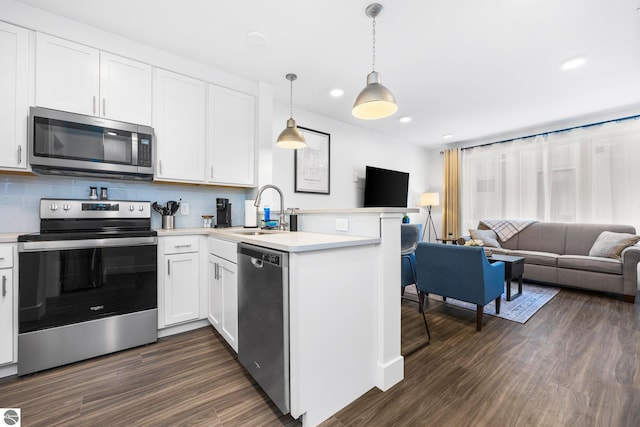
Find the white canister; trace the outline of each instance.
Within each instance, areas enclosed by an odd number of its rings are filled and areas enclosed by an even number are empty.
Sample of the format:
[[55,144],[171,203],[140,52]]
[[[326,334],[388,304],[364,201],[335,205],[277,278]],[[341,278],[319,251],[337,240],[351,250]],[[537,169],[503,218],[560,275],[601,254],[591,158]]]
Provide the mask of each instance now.
[[244,228],[253,228],[257,227],[257,208],[254,206],[255,200],[245,200],[244,221]]

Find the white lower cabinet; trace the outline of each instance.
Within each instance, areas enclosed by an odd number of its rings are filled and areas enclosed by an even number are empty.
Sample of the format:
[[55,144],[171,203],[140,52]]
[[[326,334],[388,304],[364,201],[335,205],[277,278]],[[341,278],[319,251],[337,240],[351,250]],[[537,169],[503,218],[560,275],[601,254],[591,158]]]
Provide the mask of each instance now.
[[208,268],[208,318],[213,327],[220,333],[231,347],[237,352],[238,348],[238,307],[237,284],[237,263],[236,244],[222,240],[210,238],[209,243]]
[[14,278],[13,263],[14,245],[2,245],[0,248],[0,365],[14,362],[15,349],[14,346],[17,335],[17,324],[15,323],[14,308],[16,302],[13,279]]
[[159,276],[161,282],[158,286],[163,289],[159,294],[158,304],[163,307],[159,312],[159,328],[165,327],[180,323],[200,319],[200,299],[199,294],[200,290],[199,269],[199,241],[197,236],[177,236],[175,237],[164,237],[160,239],[159,252],[159,268],[164,270]]

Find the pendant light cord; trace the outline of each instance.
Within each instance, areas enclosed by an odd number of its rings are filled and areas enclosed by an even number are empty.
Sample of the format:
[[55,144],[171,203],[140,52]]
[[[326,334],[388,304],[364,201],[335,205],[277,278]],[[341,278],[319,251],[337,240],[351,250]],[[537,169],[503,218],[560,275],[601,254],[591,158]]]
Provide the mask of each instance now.
[[291,79],[290,82],[290,118],[293,118],[292,109],[293,111],[293,79]]
[[376,20],[374,15],[373,19],[372,30],[372,59],[373,57],[372,66],[372,71],[375,71],[376,51],[375,45],[376,41]]

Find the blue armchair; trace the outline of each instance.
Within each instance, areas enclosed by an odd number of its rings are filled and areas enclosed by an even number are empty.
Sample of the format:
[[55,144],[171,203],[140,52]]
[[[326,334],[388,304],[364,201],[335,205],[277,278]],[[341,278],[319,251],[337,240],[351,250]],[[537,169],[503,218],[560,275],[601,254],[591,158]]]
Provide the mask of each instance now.
[[417,289],[422,292],[440,295],[444,298],[448,297],[475,304],[477,308],[477,331],[481,331],[484,306],[494,299],[496,303],[496,313],[499,313],[501,296],[504,288],[504,263],[500,262],[491,263],[487,260],[482,247],[463,246],[421,242],[415,250],[416,260]]

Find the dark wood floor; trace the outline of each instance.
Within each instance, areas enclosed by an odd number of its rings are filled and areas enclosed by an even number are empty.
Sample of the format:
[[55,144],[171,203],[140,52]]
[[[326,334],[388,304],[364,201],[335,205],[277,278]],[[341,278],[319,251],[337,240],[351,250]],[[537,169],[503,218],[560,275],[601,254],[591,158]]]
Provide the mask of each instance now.
[[[640,304],[632,305],[606,295],[564,289],[524,325],[485,315],[482,333],[475,332],[475,313],[429,300],[428,315],[433,343],[412,353],[405,361],[405,380],[384,393],[374,389],[323,423],[323,427],[360,425],[379,426],[640,426]],[[227,426],[298,425],[291,417],[281,415],[235,360],[233,353],[210,327],[160,340],[157,344],[122,352],[21,378],[12,377],[0,380],[0,407],[22,407],[23,426],[84,426],[101,425],[170,426]],[[403,351],[410,351],[424,340],[424,327],[413,302],[403,302]]]

